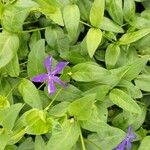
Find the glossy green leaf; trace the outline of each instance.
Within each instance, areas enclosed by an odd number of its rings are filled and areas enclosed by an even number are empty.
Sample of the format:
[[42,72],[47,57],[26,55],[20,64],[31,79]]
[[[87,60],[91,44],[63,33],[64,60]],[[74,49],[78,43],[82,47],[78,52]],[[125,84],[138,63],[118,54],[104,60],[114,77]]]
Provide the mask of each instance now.
[[42,109],[42,103],[40,99],[40,97],[38,91],[32,82],[26,79],[23,79],[20,84],[19,87],[19,91],[23,97],[24,101],[29,105],[34,108],[37,108]]
[[142,141],[139,148],[137,149],[140,150],[149,150],[150,144],[150,136],[146,136]]
[[[82,90],[80,90],[76,87],[70,84],[65,88],[65,89],[61,91],[61,93],[57,96],[56,101],[66,101],[70,102],[74,100],[75,99],[79,98],[80,97],[82,92],[80,91]],[[52,95],[52,98],[55,97],[55,93],[53,97]]]
[[14,125],[19,113],[23,106],[21,103],[19,103],[17,104],[11,105],[11,106],[5,109],[0,110],[0,123],[5,129],[10,130],[14,127]]
[[95,94],[88,94],[90,95],[85,95],[85,96],[72,102],[69,106],[68,109],[70,116],[75,116],[73,117],[77,118],[77,120],[87,120],[90,116],[91,115],[94,102],[95,98]]
[[80,63],[76,65],[72,68],[72,78],[77,81],[88,82],[93,81],[102,80],[102,78],[105,78],[103,77],[110,74],[108,70],[107,70],[102,67],[101,67],[94,63],[88,62],[84,63]]
[[105,0],[94,0],[94,1],[91,8],[90,15],[90,19],[91,25],[98,28],[100,25],[103,19],[104,13],[105,4]]
[[130,111],[128,112],[138,113],[140,114],[141,113],[141,109],[135,101],[127,94],[121,90],[119,89],[114,89],[110,92],[109,96],[110,100],[115,104],[125,110]]
[[42,137],[40,136],[36,136],[35,141],[34,148],[37,150],[43,150],[44,149],[46,145]]
[[126,90],[128,94],[133,98],[142,98],[142,93],[138,87],[138,86],[135,85],[131,82],[127,80],[121,80],[118,84],[117,86],[121,87],[125,92]]
[[59,25],[64,26],[64,24],[62,14],[60,8],[56,8],[55,12],[48,14],[48,17],[52,20]]
[[23,25],[24,21],[28,15],[30,11],[31,8],[36,7],[37,7],[37,4],[30,0],[27,1],[23,0],[22,1],[18,1],[12,5],[8,5],[6,10],[5,8],[4,10],[2,20],[2,26],[7,30],[13,32],[17,32],[22,30],[23,29]]
[[45,40],[42,39],[38,41],[32,46],[31,52],[29,54],[28,59],[28,63],[27,68],[28,74],[31,78],[32,77],[45,72],[44,64],[44,60],[46,57],[47,56],[45,52]]
[[46,112],[45,112],[41,110],[36,109],[32,109],[28,112],[27,113],[25,117],[26,133],[35,135],[39,135],[47,133],[51,130],[52,126],[52,121],[51,119],[46,117]]
[[104,17],[102,23],[100,25],[100,29],[113,32],[116,33],[124,33],[124,32],[123,28],[116,23],[112,21],[112,20],[106,17]]
[[34,143],[31,137],[28,138],[27,138],[18,146],[17,150],[33,150],[34,148]]
[[140,75],[135,79],[135,83],[137,86],[138,87],[142,90],[145,91],[149,92],[150,90],[150,83],[149,85],[150,81],[150,75],[146,75],[142,74],[144,75]]
[[106,0],[106,7],[109,14],[113,20],[117,23],[121,25],[123,22],[123,14],[122,5],[122,1],[120,0]]
[[16,77],[19,76],[20,72],[20,68],[19,64],[18,57],[16,54],[13,59],[5,66],[6,71],[8,74],[9,75],[12,77]]
[[10,104],[6,97],[0,95],[0,109],[4,109],[10,107]]
[[119,44],[122,45],[126,45],[134,42],[140,39],[150,33],[150,28],[145,28],[147,29],[143,29],[136,31],[127,33],[122,36],[119,40]]
[[46,149],[44,150],[50,150],[48,149],[52,148],[56,150],[60,150],[64,149],[65,150],[69,150],[74,146],[77,141],[79,137],[79,131],[80,129],[76,122],[72,119],[70,120],[68,120],[63,123],[62,128],[60,131],[57,131],[53,132],[51,137],[47,144]]
[[114,67],[117,62],[120,55],[120,47],[118,45],[114,44],[110,44],[107,48],[106,50],[105,57],[105,62],[108,69],[110,69]]
[[124,12],[124,19],[127,21],[129,21],[133,19],[135,14],[135,8],[136,10],[135,6],[135,2],[132,0],[125,0],[124,3],[123,14]]
[[90,28],[87,34],[86,40],[87,48],[88,52],[90,57],[94,57],[93,56],[101,41],[102,37],[102,33],[100,29]]
[[5,66],[13,59],[16,54],[19,47],[19,39],[17,35],[5,32],[1,33],[0,34],[0,49],[1,47],[0,52],[0,68],[1,68]]
[[74,4],[70,4],[72,5],[68,5],[64,8],[63,13],[63,15],[65,26],[67,30],[69,35],[71,38],[72,39],[74,39],[76,37],[79,24],[80,18],[80,12],[78,6]]

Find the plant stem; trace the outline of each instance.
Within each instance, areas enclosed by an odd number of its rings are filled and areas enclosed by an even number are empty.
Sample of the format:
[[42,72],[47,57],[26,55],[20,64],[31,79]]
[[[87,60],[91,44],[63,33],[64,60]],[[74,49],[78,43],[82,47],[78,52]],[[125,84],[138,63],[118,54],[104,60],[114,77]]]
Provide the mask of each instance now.
[[41,27],[43,28],[39,28],[28,30],[21,31],[18,33],[26,33],[38,31],[43,30],[44,30],[48,27]]
[[82,148],[83,150],[87,150],[86,149],[83,137],[81,130],[81,127],[80,130],[80,136]]
[[61,92],[62,88],[60,89],[59,90],[56,94],[55,96],[49,104],[44,110],[47,111],[53,103],[59,94]]
[[38,88],[38,91],[45,83],[44,81]]
[[91,25],[80,20],[79,22],[89,27],[93,27]]

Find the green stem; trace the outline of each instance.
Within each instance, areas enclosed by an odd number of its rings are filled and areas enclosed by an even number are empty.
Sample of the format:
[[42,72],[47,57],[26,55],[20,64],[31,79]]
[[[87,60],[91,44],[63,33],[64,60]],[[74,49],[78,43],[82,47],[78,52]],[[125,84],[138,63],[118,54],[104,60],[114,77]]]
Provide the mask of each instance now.
[[44,30],[48,27],[41,27],[43,28],[39,28],[28,30],[21,31],[18,33],[26,33],[38,31],[43,30]]
[[26,64],[27,64],[28,61],[26,61],[24,62],[19,64],[20,66]]
[[80,136],[82,148],[83,150],[87,150],[86,149],[83,137],[82,132],[80,127]]
[[44,81],[38,88],[38,90],[42,88],[41,87],[46,83]]
[[47,111],[53,103],[59,94],[62,90],[62,88],[60,89],[59,90],[56,94],[55,96],[49,104],[44,110]]
[[83,24],[91,28],[92,26],[91,25],[80,20],[79,22],[82,24]]
[[20,84],[18,82],[17,84],[13,86],[11,90],[10,90],[6,96],[7,99],[8,97],[13,90]]

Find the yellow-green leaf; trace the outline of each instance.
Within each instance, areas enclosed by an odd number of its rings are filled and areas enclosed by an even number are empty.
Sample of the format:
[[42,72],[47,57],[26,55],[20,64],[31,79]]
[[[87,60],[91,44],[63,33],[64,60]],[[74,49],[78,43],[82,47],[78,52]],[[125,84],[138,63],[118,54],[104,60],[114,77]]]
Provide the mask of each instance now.
[[91,8],[90,15],[90,21],[92,25],[93,26],[98,28],[100,25],[103,19],[104,13],[105,4],[105,0],[94,0],[94,1]]
[[86,41],[87,45],[87,49],[90,57],[94,57],[93,56],[101,41],[102,37],[102,33],[100,29],[90,28],[87,34]]

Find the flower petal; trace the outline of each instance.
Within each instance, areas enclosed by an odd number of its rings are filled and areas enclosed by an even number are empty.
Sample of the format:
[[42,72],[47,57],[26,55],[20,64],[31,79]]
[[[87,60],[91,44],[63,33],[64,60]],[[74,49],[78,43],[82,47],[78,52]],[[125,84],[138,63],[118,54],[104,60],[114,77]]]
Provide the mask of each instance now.
[[44,64],[44,65],[47,70],[48,74],[52,73],[51,72],[52,64],[52,58],[53,57],[49,56],[45,59]]
[[130,150],[131,148],[131,142],[129,141],[127,141],[127,145],[126,146],[127,150]]
[[54,82],[51,78],[49,81],[48,79],[48,92],[50,95],[55,93],[56,92],[56,88],[54,84]]
[[66,83],[65,83],[58,78],[60,77],[54,76],[52,78],[54,82],[58,83],[59,84],[64,87],[66,86]]
[[46,74],[42,74],[32,77],[31,81],[32,80],[34,82],[41,82],[41,83],[48,79],[48,75]]
[[56,67],[52,72],[53,75],[59,74],[64,68],[68,63],[69,62],[59,62]]
[[112,150],[124,150],[126,145],[126,140],[124,140],[114,149]]

